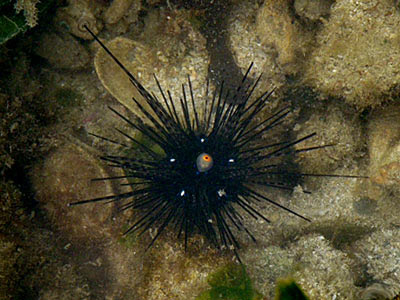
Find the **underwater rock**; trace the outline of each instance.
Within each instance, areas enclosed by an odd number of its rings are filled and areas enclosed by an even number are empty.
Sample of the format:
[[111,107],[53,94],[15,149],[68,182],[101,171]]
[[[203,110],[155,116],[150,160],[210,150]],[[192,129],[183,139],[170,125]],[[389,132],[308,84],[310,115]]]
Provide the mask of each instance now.
[[285,78],[282,70],[276,60],[277,52],[271,44],[265,45],[261,44],[258,37],[255,23],[248,21],[256,18],[259,7],[256,5],[252,5],[248,2],[242,2],[233,9],[227,20],[228,39],[227,43],[237,66],[244,72],[248,69],[250,63],[253,63],[252,71],[255,74],[263,74],[259,84],[255,91],[255,95],[259,95],[270,87],[280,87],[284,84]]
[[64,33],[47,33],[49,34],[44,34],[38,44],[38,46],[35,50],[36,54],[48,60],[50,64],[57,68],[73,70],[77,70],[81,69],[85,67],[89,64],[90,57],[88,51],[74,38],[70,34]]
[[106,24],[114,24],[118,22],[127,12],[130,8],[133,2],[138,2],[134,0],[114,0],[107,9],[104,13],[103,18]]
[[[126,107],[133,112],[138,113],[138,110],[133,101],[132,102],[132,97],[140,101],[142,99],[140,94],[130,81],[127,75],[103,49],[99,49],[95,57],[94,62],[96,72],[100,80],[107,91]],[[149,56],[151,52],[149,48],[135,41],[122,37],[118,37],[106,44],[107,48],[113,53],[126,68],[131,73],[135,76],[138,72],[135,70],[135,66],[141,66],[143,61],[146,61],[146,56]],[[130,59],[130,56],[135,55],[133,59],[134,65]],[[144,101],[141,101],[141,104],[145,105]],[[147,61],[152,61],[149,57]]]
[[361,215],[365,215],[369,216],[374,214],[376,212],[377,206],[377,201],[368,197],[366,197],[364,196],[357,200],[353,201],[353,207],[355,211],[356,212]]
[[[361,123],[355,112],[348,107],[344,106],[340,106],[336,103],[331,102],[312,108],[312,113],[305,122],[301,121],[296,124],[294,131],[298,138],[316,132],[316,136],[295,146],[296,150],[317,146],[332,145],[328,147],[307,152],[299,153],[297,157],[297,162],[305,173],[319,173],[326,174],[331,173],[339,167],[349,165],[354,157],[361,156],[362,142],[362,136]],[[307,112],[301,114],[304,116]]]
[[392,293],[388,292],[388,288],[381,284],[375,283],[368,287],[360,293],[360,300],[384,300],[391,299]]
[[228,38],[228,43],[236,64],[245,72],[249,66],[250,62],[254,62],[253,69],[254,74],[262,74],[259,85],[254,94],[258,95],[267,89],[274,87],[276,92],[274,94],[280,93],[280,87],[284,86],[287,82],[287,76],[292,76],[300,73],[308,54],[311,50],[314,33],[310,29],[303,26],[294,18],[291,9],[290,1],[282,0],[278,1],[265,1],[262,5],[245,2],[241,2],[233,8],[227,20]]
[[354,286],[353,277],[351,270],[351,260],[347,254],[333,248],[331,244],[322,236],[316,235],[301,238],[293,249],[292,255],[299,257],[296,261],[297,265],[293,277],[311,299],[353,299],[358,289]]
[[[90,181],[94,178],[98,178],[107,177],[111,175],[102,165],[98,158],[94,156],[84,147],[72,143],[58,148],[45,159],[42,164],[38,164],[34,169],[32,173],[32,180],[34,189],[36,192],[36,198],[47,212],[49,217],[53,224],[60,230],[73,240],[85,239],[88,241],[108,237],[110,237],[118,231],[118,226],[113,225],[112,215],[113,207],[100,205],[85,205],[78,207],[69,207],[68,204],[75,201],[95,198],[116,193],[115,189],[110,181]],[[120,214],[119,219],[123,219]]]
[[31,177],[37,200],[45,211],[58,237],[66,241],[63,252],[72,257],[70,263],[72,267],[63,273],[58,273],[52,288],[45,287],[41,292],[43,299],[79,299],[83,297],[71,297],[66,295],[63,286],[80,286],[71,282],[78,279],[72,272],[78,271],[80,281],[88,280],[90,284],[83,289],[77,290],[76,293],[100,299],[122,299],[137,298],[134,291],[144,275],[138,271],[142,269],[144,248],[147,244],[140,244],[136,235],[124,236],[122,234],[126,228],[128,220],[131,216],[131,211],[118,211],[118,205],[109,204],[105,205],[92,204],[69,207],[68,204],[75,201],[90,199],[123,192],[129,190],[111,181],[95,181],[91,179],[117,176],[121,176],[121,172],[104,167],[88,146],[70,138],[68,144],[60,146],[47,156],[44,161],[37,164],[32,172]]
[[[392,228],[381,228],[373,233],[360,240],[355,243],[355,253],[357,253],[357,258],[362,265],[365,266],[367,277],[369,282],[375,282],[380,284],[374,285],[361,292],[367,296],[379,291],[379,295],[390,295],[389,300],[400,291],[400,226],[389,226]],[[371,298],[365,297],[364,299],[381,299],[379,298]]]
[[[164,20],[158,15],[157,19],[143,34],[147,39],[140,42],[122,37],[118,37],[104,44],[120,61],[133,76],[151,92],[160,97],[160,93],[154,78],[156,76],[164,90],[170,90],[178,111],[180,106],[179,98],[182,94],[182,83],[186,84],[186,91],[188,92],[187,81],[188,75],[191,79],[195,100],[204,95],[206,84],[208,61],[208,57],[205,47],[205,39],[184,21],[177,20],[175,24],[170,24],[162,29]],[[145,108],[147,105],[127,76],[115,62],[103,49],[99,49],[95,57],[94,63],[97,74],[104,87],[123,105],[136,114],[141,115],[131,97],[135,97]],[[173,29],[183,31],[178,33],[167,31]],[[160,32],[165,30],[166,34],[160,36]],[[158,35],[157,42],[153,39]]]
[[143,273],[145,274],[144,285],[139,289],[141,297],[136,299],[166,300],[167,299],[195,299],[195,296],[207,289],[207,276],[212,273],[218,268],[230,262],[232,258],[230,255],[221,255],[221,251],[207,245],[202,237],[198,236],[189,239],[190,248],[186,251],[182,242],[175,239],[176,235],[169,233],[170,237],[159,237],[162,241],[153,246],[152,250],[148,252],[148,257],[144,265]]
[[131,28],[136,28],[135,30],[139,32],[141,31],[140,27],[137,23],[139,19],[139,13],[142,7],[141,1],[135,0],[116,0],[112,1],[108,8],[103,12],[102,18],[109,33],[113,36],[119,36],[127,32]]
[[294,8],[297,14],[302,17],[309,20],[313,21],[317,21],[321,19],[320,18],[328,16],[330,12],[330,8],[331,6],[334,2],[334,0],[296,0],[294,3]]
[[312,39],[312,35],[301,27],[299,23],[293,18],[290,12],[289,1],[285,0],[281,0],[277,1],[265,1],[263,5],[258,11],[256,19],[256,31],[261,43],[265,45],[273,45],[275,48],[278,54],[277,60],[280,66],[288,73],[297,73],[302,61],[304,60],[310,46]]
[[84,279],[75,266],[69,264],[61,265],[55,264],[51,266],[55,269],[53,269],[53,276],[51,279],[51,285],[40,287],[42,288],[39,293],[39,298],[43,300],[50,300],[61,299],[65,300],[84,299],[89,299],[93,296],[90,290],[88,282]]
[[274,246],[269,246],[262,249],[258,248],[246,251],[244,258],[250,275],[254,280],[254,284],[260,292],[268,297],[268,299],[274,299],[275,289],[276,283],[279,278],[292,278],[301,286],[303,291],[312,299],[355,299],[354,295],[358,292],[358,288],[354,286],[351,271],[351,260],[348,255],[339,250],[333,248],[330,242],[322,236],[317,234],[314,234],[301,237],[296,236],[291,242],[287,242],[284,247]]
[[369,139],[368,145],[370,161],[369,170],[370,177],[372,182],[390,191],[396,195],[400,195],[400,110],[400,105],[391,105],[391,106],[375,111],[371,117],[368,127]]
[[92,36],[88,33],[84,27],[84,25],[88,26],[95,34],[99,33],[103,26],[102,22],[98,18],[98,17],[102,10],[102,7],[100,6],[98,1],[84,0],[69,0],[69,4],[67,7],[59,8],[57,12],[55,23],[59,26],[66,25],[71,33],[77,37],[88,40],[92,40]]
[[307,62],[304,82],[312,86],[317,90],[325,94],[344,98],[346,102],[356,105],[360,109],[371,106],[373,107],[385,101],[390,100],[390,97],[382,97],[388,94],[397,94],[391,89],[400,84],[400,74],[398,64],[400,60],[400,33],[398,29],[400,25],[400,16],[392,0],[373,0],[353,1],[341,0],[332,5],[330,17],[328,21],[318,33],[316,45],[311,57]]

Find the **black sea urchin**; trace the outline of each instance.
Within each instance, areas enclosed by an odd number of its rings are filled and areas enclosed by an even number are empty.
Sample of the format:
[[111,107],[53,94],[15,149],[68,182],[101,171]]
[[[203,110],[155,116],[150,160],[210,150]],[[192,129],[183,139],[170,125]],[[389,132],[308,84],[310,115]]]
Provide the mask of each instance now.
[[[253,236],[243,223],[243,213],[270,222],[256,209],[255,202],[266,202],[285,210],[307,221],[307,218],[268,198],[257,190],[257,186],[285,189],[292,189],[295,182],[302,176],[337,176],[331,175],[301,174],[282,168],[284,157],[291,157],[298,152],[318,149],[324,146],[295,150],[293,146],[312,137],[315,133],[296,140],[265,143],[261,136],[281,124],[290,111],[288,107],[283,108],[256,124],[255,119],[260,117],[272,92],[266,92],[254,100],[250,99],[260,78],[253,84],[249,84],[247,79],[251,65],[237,89],[231,92],[224,89],[223,84],[209,96],[208,85],[203,106],[195,102],[190,79],[188,79],[188,89],[182,84],[182,96],[179,107],[174,104],[170,92],[165,93],[156,79],[161,98],[149,93],[91,31],[86,28],[103,48],[125,72],[147,103],[148,109],[132,98],[143,115],[142,122],[134,123],[110,107],[113,112],[162,150],[155,151],[142,142],[125,133],[120,132],[134,143],[132,155],[120,156],[106,155],[101,158],[113,166],[122,169],[126,175],[121,177],[101,178],[96,180],[114,180],[130,178],[132,191],[115,195],[71,203],[72,205],[102,201],[112,202],[123,201],[121,209],[133,209],[141,211],[140,216],[125,233],[144,232],[153,227],[157,230],[149,248],[168,225],[172,226],[179,238],[183,234],[186,248],[188,238],[195,232],[202,234],[216,246],[225,246],[236,250],[240,246],[232,230],[244,231],[254,240]],[[178,107],[184,114],[178,113]],[[107,138],[100,138],[113,142]]]

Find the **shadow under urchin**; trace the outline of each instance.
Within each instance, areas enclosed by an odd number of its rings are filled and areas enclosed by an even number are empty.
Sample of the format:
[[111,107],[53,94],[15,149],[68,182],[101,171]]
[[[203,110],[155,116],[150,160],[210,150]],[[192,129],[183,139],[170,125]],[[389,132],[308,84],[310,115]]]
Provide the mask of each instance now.
[[[286,161],[298,153],[322,148],[327,146],[318,146],[295,150],[294,146],[309,138],[314,137],[315,132],[299,139],[267,143],[260,137],[280,126],[291,110],[286,106],[266,118],[261,115],[272,92],[266,92],[255,99],[251,99],[260,77],[251,85],[247,80],[252,64],[248,69],[237,89],[233,91],[225,90],[223,83],[211,93],[208,82],[204,103],[199,106],[194,98],[190,80],[188,77],[188,86],[182,85],[182,97],[177,107],[168,90],[166,94],[155,76],[161,98],[151,95],[92,32],[86,25],[85,27],[94,38],[122,69],[147,103],[148,108],[143,107],[136,99],[132,98],[143,115],[140,122],[133,122],[113,109],[109,108],[135,130],[162,150],[158,151],[128,134],[118,130],[122,135],[133,143],[130,147],[108,138],[93,134],[96,137],[129,148],[131,155],[105,155],[100,158],[112,166],[123,170],[125,175],[116,177],[98,178],[93,180],[129,180],[132,191],[119,194],[75,202],[70,205],[100,202],[111,203],[121,201],[120,210],[133,209],[141,212],[139,216],[125,233],[138,232],[142,234],[151,228],[156,229],[156,233],[148,247],[152,246],[161,233],[168,227],[172,228],[179,238],[183,236],[186,250],[188,238],[195,233],[200,233],[217,247],[224,246],[233,250],[239,260],[237,250],[241,247],[234,232],[244,231],[255,241],[254,236],[243,223],[243,215],[247,214],[256,219],[260,218],[268,222],[270,221],[257,210],[257,204],[269,203],[305,220],[309,219],[263,195],[257,187],[265,187],[292,190],[302,176],[359,177],[324,174],[304,174],[287,168]],[[254,120],[261,117],[261,123]]]

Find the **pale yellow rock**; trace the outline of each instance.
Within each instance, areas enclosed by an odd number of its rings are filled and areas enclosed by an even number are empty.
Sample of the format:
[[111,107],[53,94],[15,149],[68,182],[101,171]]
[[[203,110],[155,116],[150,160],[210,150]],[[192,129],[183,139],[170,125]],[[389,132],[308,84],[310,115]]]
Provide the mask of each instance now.
[[[162,20],[154,20],[151,28],[147,28],[151,33],[146,40],[133,40],[122,37],[117,37],[109,42],[105,42],[106,46],[126,69],[126,73],[107,52],[100,48],[95,56],[94,63],[97,74],[104,87],[121,103],[145,122],[149,122],[149,118],[143,114],[132,98],[136,99],[145,110],[156,117],[144,98],[130,80],[128,72],[153,96],[157,97],[158,101],[164,105],[164,101],[155,80],[156,75],[165,95],[170,91],[172,100],[179,115],[182,109],[180,100],[183,96],[182,85],[185,84],[185,93],[189,98],[188,77],[190,77],[195,102],[203,104],[207,78],[209,57],[205,47],[206,40],[186,22],[178,21],[172,23],[167,25],[174,29],[178,24],[181,31],[180,35],[176,33],[171,34],[166,28],[162,28]],[[155,32],[165,32],[160,38],[154,39]],[[188,100],[190,106],[192,101]]]
[[400,106],[390,106],[375,112],[369,124],[369,146],[368,144],[370,161],[369,171],[372,182],[388,189],[397,194],[400,194],[400,110]]
[[[99,49],[95,57],[94,62],[95,68],[99,78],[105,88],[122,104],[134,113],[142,117],[144,117],[132,99],[133,98],[139,101],[147,111],[151,111],[137,89],[132,83],[126,73],[103,49]],[[144,45],[129,39],[122,37],[118,37],[107,43],[106,46],[136,79],[143,66],[147,66],[147,70],[141,70],[145,72],[154,73],[154,70],[151,70],[149,64],[142,60],[151,60],[149,57],[153,51]]]
[[301,64],[297,64],[305,59],[311,40],[311,34],[303,30],[301,26],[293,19],[289,10],[289,1],[285,0],[281,0],[277,1],[265,1],[264,5],[259,10],[256,20],[256,28],[257,34],[262,44],[267,45],[273,45],[279,54],[278,59],[279,64],[284,67],[288,72],[293,73],[297,72]]

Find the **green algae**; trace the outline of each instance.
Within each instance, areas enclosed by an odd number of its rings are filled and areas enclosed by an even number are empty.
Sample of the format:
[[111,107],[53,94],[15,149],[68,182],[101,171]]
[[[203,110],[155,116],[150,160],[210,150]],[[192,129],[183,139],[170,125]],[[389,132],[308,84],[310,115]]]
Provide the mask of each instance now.
[[[133,249],[138,246],[137,245],[138,241],[138,237],[136,233],[131,233],[127,234],[122,234],[118,239],[118,243],[123,246],[129,249]],[[126,223],[123,227],[123,232],[126,232],[129,228],[130,226],[127,224]]]
[[253,288],[252,282],[243,265],[232,264],[228,264],[214,273],[209,275],[207,280],[211,288],[198,296],[195,300],[215,300],[219,299],[234,300],[261,300],[263,296]]
[[368,226],[353,224],[346,221],[342,219],[339,219],[332,222],[332,224],[320,224],[316,223],[311,230],[322,235],[331,242],[333,247],[340,250],[345,249],[353,244],[353,243],[374,232],[374,229]]
[[305,295],[301,289],[296,283],[294,280],[289,279],[285,279],[285,280],[278,281],[276,291],[276,295],[275,299],[278,300],[308,300],[309,298]]

